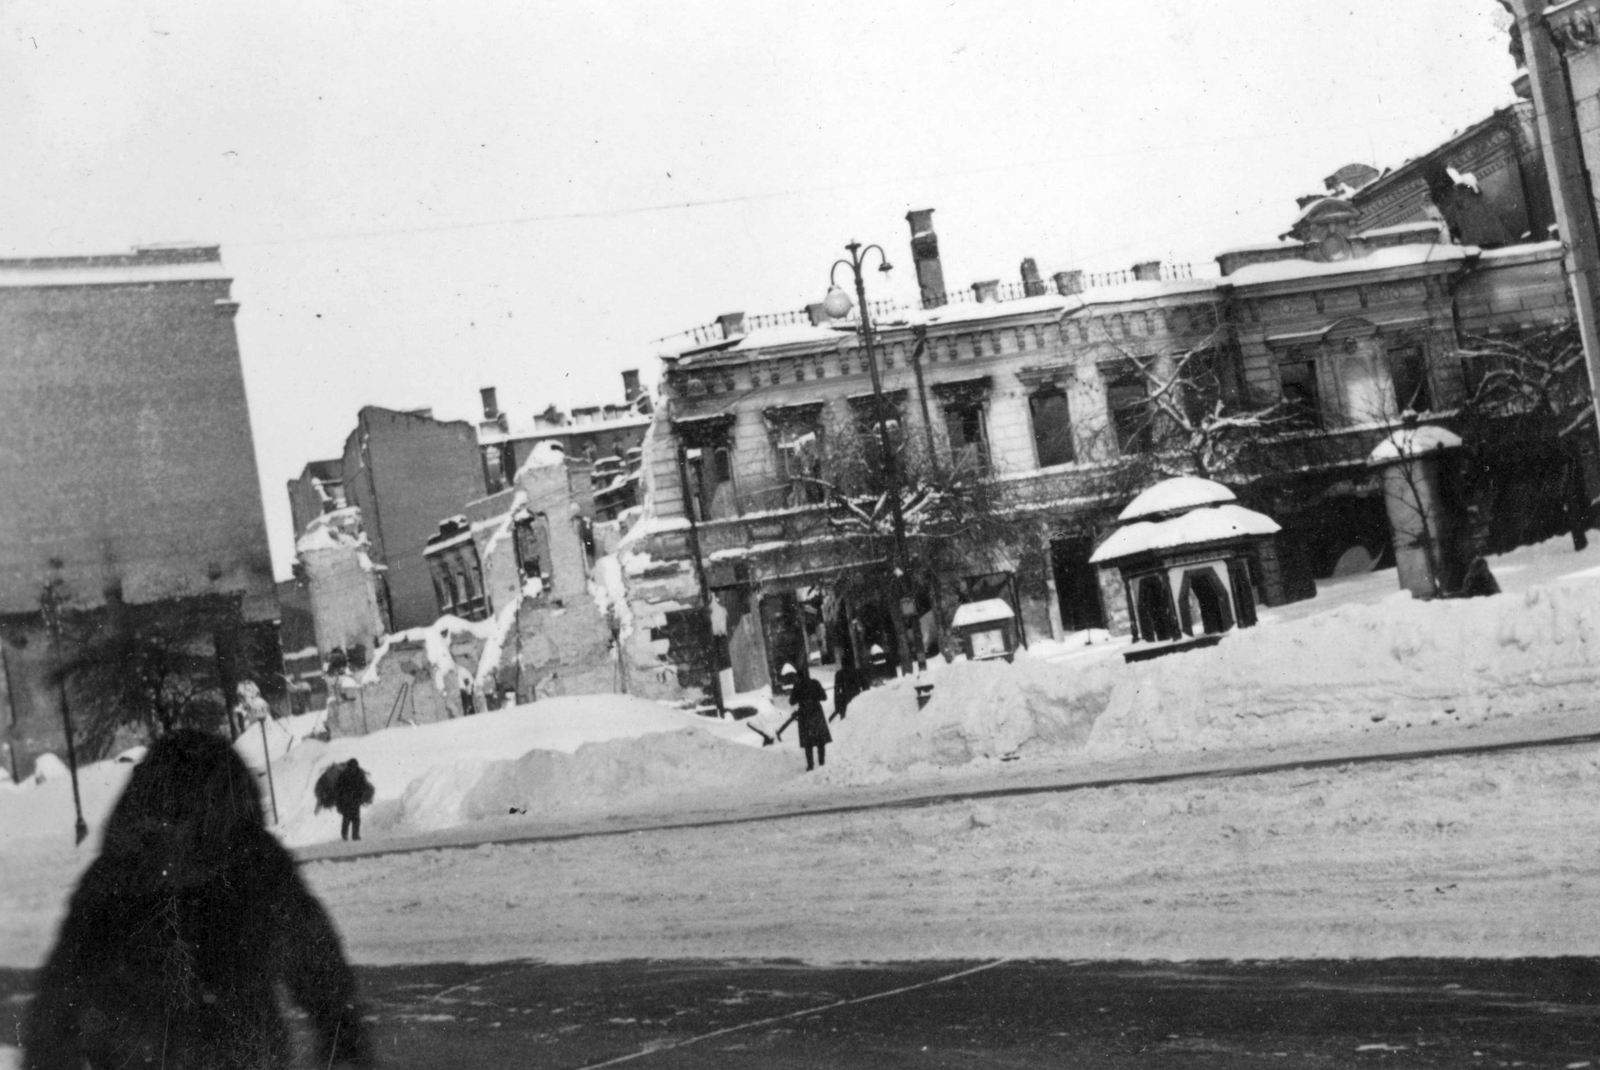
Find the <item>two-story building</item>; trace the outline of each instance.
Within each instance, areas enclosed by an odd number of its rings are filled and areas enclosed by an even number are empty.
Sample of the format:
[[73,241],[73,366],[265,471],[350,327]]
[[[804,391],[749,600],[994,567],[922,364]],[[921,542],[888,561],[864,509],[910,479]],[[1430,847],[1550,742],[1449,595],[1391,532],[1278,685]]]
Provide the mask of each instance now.
[[[1197,362],[1210,369],[1232,412],[1270,412],[1260,431],[1273,445],[1248,468],[1216,474],[1284,527],[1254,558],[1255,601],[1269,605],[1314,593],[1314,581],[1359,547],[1369,560],[1382,554],[1389,535],[1380,491],[1363,465],[1370,448],[1407,411],[1445,419],[1467,387],[1459,342],[1467,331],[1492,332],[1564,321],[1568,310],[1558,243],[1512,243],[1493,250],[1453,242],[1447,223],[1427,219],[1361,229],[1361,210],[1342,197],[1304,199],[1300,216],[1282,240],[1221,254],[1216,273],[1151,262],[1107,277],[1060,271],[1045,285],[1029,260],[1018,284],[982,283],[954,295],[923,288],[921,307],[872,307],[885,413],[873,389],[857,311],[835,320],[820,306],[774,316],[729,315],[663,344],[662,408],[643,460],[651,516],[632,536],[635,619],[650,621],[659,651],[685,682],[735,692],[762,687],[800,656],[875,664],[894,659],[889,612],[842,579],[887,567],[886,556],[839,536],[838,510],[823,500],[827,460],[845,436],[875,437],[883,414],[897,435],[945,465],[978,464],[996,492],[995,506],[1014,522],[1005,546],[940,579],[939,592],[907,591],[902,608],[925,651],[934,645],[941,605],[1001,596],[1013,607],[1025,638],[1099,627],[1126,632],[1129,610],[1118,584],[1088,563],[1096,544],[1132,495],[1170,466],[1192,469],[1161,416],[1162,395]],[[943,278],[928,211],[910,214],[919,281]]]

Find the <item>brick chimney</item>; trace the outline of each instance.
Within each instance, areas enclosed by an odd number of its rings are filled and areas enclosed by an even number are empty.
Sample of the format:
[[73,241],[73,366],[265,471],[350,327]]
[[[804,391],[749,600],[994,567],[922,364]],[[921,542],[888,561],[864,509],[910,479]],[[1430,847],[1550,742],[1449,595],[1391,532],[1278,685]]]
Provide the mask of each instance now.
[[623,370],[621,374],[623,380],[625,400],[630,403],[634,401],[641,392],[639,373],[636,369]]
[[499,416],[496,387],[491,387],[480,388],[484,421],[493,421]]
[[973,283],[972,288],[977,303],[995,303],[1000,300],[998,290],[1000,284],[999,280],[987,280]]
[[924,308],[934,308],[945,304],[945,286],[936,234],[933,230],[931,219],[934,209],[922,209],[909,211],[906,217],[911,229],[911,249],[921,295],[921,303]]
[[1161,261],[1155,260],[1136,263],[1133,267],[1133,273],[1136,281],[1159,281],[1161,277]]
[[1061,295],[1068,296],[1082,293],[1084,288],[1083,281],[1083,272],[1078,270],[1056,272],[1052,277],[1058,291]]
[[1030,257],[1023,260],[1020,266],[1020,271],[1025,296],[1031,297],[1045,295],[1047,289],[1041,277],[1035,260]]
[[717,321],[721,328],[724,339],[731,339],[745,334],[744,321],[745,314],[741,312],[729,313],[718,316]]

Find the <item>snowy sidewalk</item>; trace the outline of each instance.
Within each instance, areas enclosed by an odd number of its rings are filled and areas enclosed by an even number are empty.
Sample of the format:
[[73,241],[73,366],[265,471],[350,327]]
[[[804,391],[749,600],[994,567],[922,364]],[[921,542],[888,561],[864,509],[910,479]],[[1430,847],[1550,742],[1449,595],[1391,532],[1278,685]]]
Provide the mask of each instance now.
[[676,829],[690,829],[992,798],[1253,775],[1345,765],[1422,760],[1436,757],[1600,743],[1600,708],[1544,717],[1535,725],[1516,719],[1495,724],[1411,729],[1403,737],[1371,742],[1336,739],[1283,748],[1268,755],[1256,750],[1188,755],[1164,761],[1141,759],[1047,769],[999,769],[971,775],[959,783],[952,778],[851,789],[805,801],[791,796],[766,804],[744,800],[738,809],[688,808],[667,814],[657,811],[567,821],[524,818],[472,824],[427,834],[348,842],[334,841],[305,846],[294,852],[301,861],[344,861],[373,856],[508,843],[558,841]]

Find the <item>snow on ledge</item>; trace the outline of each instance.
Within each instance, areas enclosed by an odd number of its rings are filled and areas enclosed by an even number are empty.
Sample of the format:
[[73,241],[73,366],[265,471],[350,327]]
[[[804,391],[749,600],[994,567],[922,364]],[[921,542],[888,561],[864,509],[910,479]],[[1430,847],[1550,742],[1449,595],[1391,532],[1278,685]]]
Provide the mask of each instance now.
[[1461,438],[1447,429],[1433,425],[1426,425],[1413,428],[1404,428],[1393,433],[1373,450],[1368,459],[1368,465],[1377,465],[1399,460],[1403,457],[1415,457],[1432,451],[1462,447],[1463,443]]
[[980,601],[961,604],[953,615],[950,626],[952,629],[1013,619],[1014,614],[1010,606],[1002,599],[988,599]]

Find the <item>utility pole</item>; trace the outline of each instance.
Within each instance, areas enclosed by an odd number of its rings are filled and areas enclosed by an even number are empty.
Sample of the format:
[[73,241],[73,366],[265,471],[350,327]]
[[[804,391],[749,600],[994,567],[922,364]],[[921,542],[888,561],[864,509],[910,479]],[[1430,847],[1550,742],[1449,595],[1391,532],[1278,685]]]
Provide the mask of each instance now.
[[80,845],[88,835],[88,828],[83,815],[78,778],[73,725],[70,713],[66,683],[62,670],[63,664],[60,622],[60,590],[63,582],[58,578],[54,578],[45,584],[40,600],[41,613],[51,634],[54,672],[57,682],[76,817],[75,828],[76,844]]

